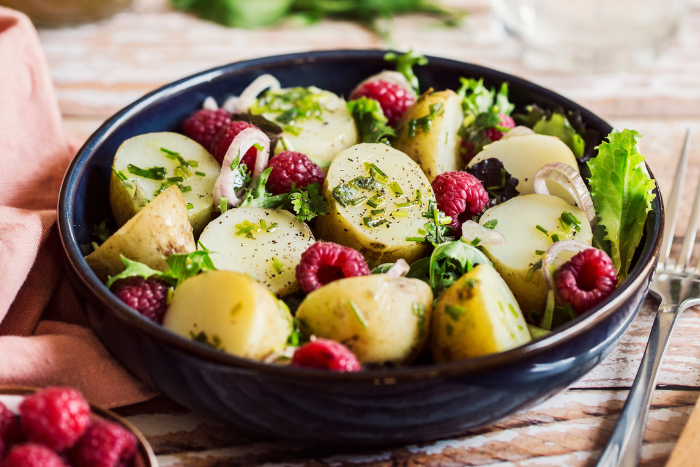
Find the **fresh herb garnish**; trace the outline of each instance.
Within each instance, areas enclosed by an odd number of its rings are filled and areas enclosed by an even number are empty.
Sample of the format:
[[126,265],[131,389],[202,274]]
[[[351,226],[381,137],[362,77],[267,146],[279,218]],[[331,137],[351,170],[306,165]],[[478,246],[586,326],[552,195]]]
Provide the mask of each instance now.
[[121,259],[125,266],[125,270],[114,276],[110,276],[106,284],[107,288],[110,288],[114,282],[118,280],[136,276],[146,279],[150,277],[156,277],[163,280],[173,287],[177,287],[185,280],[201,272],[216,270],[207,250],[201,250],[189,253],[177,253],[170,256],[165,260],[168,266],[167,270],[163,272],[155,270],[142,263],[130,260],[121,254]]
[[320,119],[323,112],[322,101],[327,97],[327,93],[312,87],[307,88],[301,87],[294,87],[296,88],[277,90],[268,90],[247,110],[252,114],[256,115],[269,114],[269,113],[276,114],[275,121],[283,125],[285,132],[289,126],[297,121],[313,118]]
[[497,219],[493,219],[483,224],[483,227],[493,230],[498,225],[498,221]]
[[529,283],[532,279],[534,272],[542,268],[542,261],[541,259],[535,263],[528,271],[527,275],[526,276],[526,282]]
[[199,176],[204,177],[207,175],[205,173],[200,171],[196,171],[195,174],[195,175]]
[[222,196],[219,205],[219,209],[221,214],[224,214],[228,209],[228,200],[226,197]]
[[614,130],[599,147],[598,156],[587,162],[591,172],[589,183],[601,233],[605,232],[605,240],[609,242],[611,258],[621,281],[626,278],[636,249],[640,242],[648,214],[655,196],[654,192],[655,184],[649,175],[644,164],[645,157],[638,152],[638,144],[639,132],[632,130],[624,130],[620,133]]
[[123,182],[128,180],[128,178],[123,172],[119,171],[116,170],[114,166],[112,166],[112,170],[115,175]]
[[420,92],[420,88],[419,81],[413,70],[413,66],[424,66],[428,64],[428,59],[424,56],[415,52],[411,49],[409,52],[402,54],[398,54],[391,52],[384,55],[384,60],[395,64],[396,69],[399,73],[403,74],[411,85],[417,96]]
[[92,235],[97,238],[100,244],[104,243],[113,233],[107,226],[108,219],[106,219],[101,222],[93,227],[92,231]]
[[375,228],[388,223],[387,219],[382,218],[378,218],[364,217],[363,218],[364,225],[370,228]]
[[222,344],[219,336],[215,334],[211,336],[211,340],[203,330],[195,334],[194,331],[190,331],[190,335],[191,339],[196,341],[207,345],[217,350],[223,351],[225,350]]
[[273,255],[272,260],[273,267],[277,273],[278,274],[282,274],[283,271],[285,267],[283,263],[280,261],[274,256]]
[[392,182],[389,186],[389,187],[396,197],[403,195],[403,191],[400,186],[397,182]]
[[433,123],[436,118],[444,113],[444,107],[442,101],[429,105],[429,113],[422,117],[411,120],[408,123],[408,136],[413,138],[416,134],[416,129],[419,128],[425,133],[432,131]]
[[538,224],[534,227],[541,232],[546,235],[549,235],[549,233],[545,228]]
[[130,173],[141,177],[156,180],[164,180],[167,170],[163,167],[155,167],[144,169],[138,167],[132,164],[128,164],[127,168]]
[[417,317],[418,328],[420,337],[425,335],[425,315],[426,311],[425,307],[422,303],[414,302],[412,305],[412,310],[413,314]]
[[360,322],[361,327],[364,329],[368,327],[368,324],[362,312],[359,308],[354,302],[353,300],[348,300],[348,304],[354,314],[359,322]]
[[388,125],[388,120],[385,116],[378,101],[364,97],[347,102],[347,107],[354,119],[358,130],[361,142],[366,143],[383,143],[388,144],[387,137],[395,137],[396,133],[392,127]]
[[353,185],[345,183],[337,186],[332,190],[332,197],[340,204],[344,207],[348,207],[355,198],[358,193],[358,191]]
[[457,305],[445,305],[445,311],[448,315],[453,321],[458,321],[460,317],[466,313],[466,309],[461,306]]

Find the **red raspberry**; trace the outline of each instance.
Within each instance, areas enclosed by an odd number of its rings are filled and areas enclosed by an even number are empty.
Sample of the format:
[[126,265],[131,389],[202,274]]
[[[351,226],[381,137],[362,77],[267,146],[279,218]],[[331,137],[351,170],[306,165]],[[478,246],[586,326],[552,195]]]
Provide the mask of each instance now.
[[[256,126],[244,121],[232,121],[220,130],[211,141],[210,152],[221,165],[232,142],[239,133],[244,130],[250,128],[259,129]],[[246,164],[249,174],[253,171],[254,165],[256,160],[257,150],[251,147],[242,158],[241,163]]]
[[350,97],[350,100],[355,100],[364,97],[378,101],[384,113],[388,120],[389,125],[395,126],[408,108],[415,102],[414,96],[399,85],[380,80],[368,82],[359,87]]
[[307,294],[333,281],[349,277],[361,276],[370,274],[370,270],[362,254],[351,248],[330,242],[315,242],[302,255],[296,270],[296,277],[301,287]]
[[70,454],[71,461],[75,467],[117,467],[126,466],[137,450],[137,440],[135,436],[118,424],[102,420],[97,420],[90,427]]
[[481,183],[476,177],[465,172],[450,171],[440,174],[432,181],[432,186],[439,209],[452,218],[451,227],[458,231],[464,222],[481,213],[489,201],[488,195]]
[[596,305],[612,293],[615,289],[618,281],[615,269],[609,256],[603,251],[593,248],[589,248],[575,255],[559,269],[556,280],[559,293],[562,299],[571,304],[577,313],[581,314]]
[[266,188],[274,195],[282,194],[290,192],[292,184],[297,188],[303,188],[314,182],[323,183],[325,179],[325,175],[319,166],[314,163],[305,155],[298,152],[288,151],[284,151],[273,157],[268,164],[268,168],[273,167],[266,185]]
[[153,277],[145,280],[141,277],[131,277],[121,281],[114,287],[113,291],[118,298],[130,307],[134,309],[144,316],[154,321],[159,324],[163,323],[164,315],[167,309],[167,298],[169,285],[164,281]]
[[[490,128],[484,131],[484,136],[492,142],[500,140],[504,136],[504,132],[495,128]],[[499,115],[501,119],[499,126],[506,128],[511,129],[515,127],[514,119],[501,113]]]
[[361,366],[356,357],[347,347],[335,341],[327,339],[317,339],[300,347],[294,352],[291,363],[292,366],[312,368],[343,372],[353,372],[361,370]]
[[5,459],[2,467],[67,467],[59,455],[52,450],[40,444],[26,443],[28,444],[19,445],[13,448]]
[[20,423],[18,417],[1,402],[0,403],[0,458],[2,458],[3,447],[10,447],[11,445],[20,441],[22,437]]
[[79,392],[70,388],[50,387],[23,399],[19,408],[22,428],[29,441],[43,444],[59,452],[72,447],[86,431],[90,423],[90,405]]
[[205,148],[209,150],[212,139],[221,128],[231,122],[231,114],[227,111],[223,109],[213,110],[203,109],[195,112],[187,119],[183,123],[183,133],[200,144]]

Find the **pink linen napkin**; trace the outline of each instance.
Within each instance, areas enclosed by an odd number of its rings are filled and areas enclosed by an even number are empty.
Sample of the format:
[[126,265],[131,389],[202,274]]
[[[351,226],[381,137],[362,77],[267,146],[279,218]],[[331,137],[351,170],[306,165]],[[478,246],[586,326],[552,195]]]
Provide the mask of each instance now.
[[64,132],[48,69],[36,32],[27,17],[11,9],[0,7],[0,386],[33,386],[64,385],[77,388],[92,402],[108,407],[123,406],[145,400],[157,394],[149,386],[139,381],[114,360],[90,329],[76,296],[64,273],[61,243],[56,230],[56,206],[62,177],[77,148]]

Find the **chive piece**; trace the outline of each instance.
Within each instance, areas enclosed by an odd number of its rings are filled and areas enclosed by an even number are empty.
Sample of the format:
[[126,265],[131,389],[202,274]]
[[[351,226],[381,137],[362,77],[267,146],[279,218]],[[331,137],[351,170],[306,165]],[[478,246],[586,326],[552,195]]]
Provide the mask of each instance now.
[[536,225],[536,229],[540,231],[546,235],[550,234],[549,233],[547,230],[540,225]]
[[341,184],[332,189],[332,197],[340,204],[344,207],[346,207],[349,205],[353,205],[352,200],[354,199],[358,192],[356,188],[350,184]]
[[559,236],[557,234],[554,234],[551,236],[553,243],[559,242],[557,241],[560,241]]
[[197,172],[196,170],[195,175],[203,177],[207,176],[206,175],[205,173],[198,171]]
[[198,167],[198,162],[195,160],[189,160],[187,161],[186,161],[188,165],[195,168]]
[[489,221],[487,221],[484,225],[483,223],[483,227],[493,230],[497,226],[498,222],[498,220],[497,219],[493,219]]
[[363,217],[363,221],[366,226],[370,228],[378,227],[389,222],[386,219],[382,218],[377,219],[377,218],[373,219],[370,217]]
[[164,167],[154,167],[147,169],[142,169],[132,164],[128,164],[127,168],[129,172],[135,175],[150,179],[157,180],[162,180],[165,178],[166,170]]
[[186,193],[192,191],[192,187],[190,186],[180,186],[180,189],[182,193]]
[[423,237],[406,237],[405,239],[406,241],[417,242],[421,242],[425,241],[425,238]]
[[188,211],[194,209],[194,208],[193,204],[189,203],[186,206]]
[[378,195],[375,195],[365,203],[373,208],[377,208],[385,203],[385,197],[380,194],[376,194]]
[[564,211],[560,218],[560,222],[563,228],[567,229],[573,226],[574,230],[579,232],[581,223],[571,212]]
[[360,197],[359,197],[348,202],[350,203],[347,203],[351,206],[356,206],[367,200],[367,196],[362,196]]
[[377,216],[375,215],[381,214],[385,212],[385,209],[374,209],[370,211],[370,214],[373,216]]
[[260,144],[259,143],[255,143],[254,145],[253,143],[253,147],[257,150],[261,152],[264,151],[264,147]]
[[543,250],[535,250],[535,254],[538,255],[542,255],[546,252]]
[[222,195],[219,206],[220,211],[222,214],[226,212],[228,208],[228,199]]
[[526,276],[526,282],[530,282],[535,271],[542,268],[542,260],[540,260],[532,266],[529,270]]
[[128,179],[124,173],[120,171],[117,171],[114,166],[112,166],[112,170],[115,175],[122,181],[126,181]]
[[365,329],[369,326],[364,316],[359,308],[354,302],[353,300],[348,300],[348,304],[352,311],[355,315],[358,320],[359,321],[362,328]]
[[391,214],[391,216],[396,217],[408,217],[408,213],[404,211],[393,211]]
[[177,182],[183,182],[185,178],[177,176],[175,177],[171,177],[167,178],[167,181],[176,183]]
[[516,318],[520,316],[518,314],[517,312],[512,304],[509,304],[508,306],[511,312]]
[[278,223],[273,223],[273,224],[265,230],[268,232],[273,232],[277,230],[278,230],[279,226]]
[[370,168],[374,169],[378,174],[382,176],[387,177],[386,173],[385,173],[380,169],[373,163],[371,163],[370,166]]
[[169,305],[171,304],[173,296],[174,288],[172,287],[168,287],[167,292],[166,304]]
[[460,317],[466,313],[466,309],[461,306],[457,305],[447,305],[444,310],[453,321],[458,321]]
[[279,261],[274,255],[272,259],[273,266],[277,274],[282,274],[284,268],[285,268],[284,264]]
[[160,147],[160,151],[161,151],[171,156],[175,156],[179,155],[179,153],[165,148],[164,147]]
[[396,203],[395,206],[400,209],[407,208],[421,204],[419,203],[421,202],[413,201],[408,201],[410,202],[400,203]]
[[481,241],[481,239],[477,237],[473,239],[471,243],[472,246],[477,246]]
[[439,222],[439,225],[448,225],[452,223],[452,217],[446,216],[447,217],[442,217]]
[[426,235],[427,233],[424,229],[420,228],[419,227],[418,232],[421,235]]
[[265,220],[260,220],[260,223],[261,229],[267,231],[267,226]]
[[397,182],[391,182],[393,183],[389,184],[389,188],[391,189],[395,196],[398,196],[396,197],[403,195],[403,192],[401,188]]
[[422,200],[422,195],[420,190],[418,188],[416,191],[416,197],[415,202],[420,203]]

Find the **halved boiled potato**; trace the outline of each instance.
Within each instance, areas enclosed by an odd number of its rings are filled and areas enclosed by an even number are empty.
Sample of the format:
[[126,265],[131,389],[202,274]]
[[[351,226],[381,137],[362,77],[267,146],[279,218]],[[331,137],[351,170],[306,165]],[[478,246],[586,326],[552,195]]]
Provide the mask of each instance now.
[[[116,223],[119,227],[132,217],[160,192],[165,187],[175,184],[182,185],[184,200],[188,206],[189,218],[194,230],[194,236],[198,235],[210,220],[213,212],[213,186],[220,172],[220,165],[206,149],[192,139],[180,134],[169,132],[143,134],[126,140],[119,148],[115,156],[110,184],[110,202]],[[151,169],[151,174],[145,177],[139,169],[147,172]],[[183,161],[188,163],[190,167],[183,167]]]
[[292,329],[292,316],[284,303],[276,299],[265,287],[246,275],[230,271],[210,271],[188,279],[175,289],[171,303],[165,315],[163,326],[180,335],[206,343],[220,350],[239,356],[256,360],[261,360],[273,351],[283,348]]
[[[300,152],[306,155],[315,163],[325,170],[337,154],[343,150],[359,142],[359,138],[355,123],[347,107],[345,100],[331,92],[312,87],[307,88],[290,88],[267,92],[248,110],[255,114],[262,114],[265,118],[278,124],[283,128],[283,143],[292,145],[289,149]],[[288,110],[293,108],[293,102],[298,102],[304,104],[313,102],[318,104],[320,112],[317,116],[312,116],[289,118]],[[283,144],[278,143],[277,150],[284,149]]]
[[[315,241],[312,233],[307,225],[295,219],[294,215],[285,210],[253,208],[238,208],[229,210],[208,225],[201,234],[199,242],[207,248],[214,263],[218,269],[235,271],[248,274],[259,281],[279,297],[294,292],[300,288],[295,276],[295,271],[303,252]],[[235,227],[247,222],[253,227],[247,234],[239,233],[242,229]]]
[[487,264],[479,264],[448,288],[439,300],[434,311],[431,338],[431,350],[435,361],[439,363],[472,358],[508,350],[528,342],[531,338],[526,322],[512,292],[495,269]]
[[181,192],[177,187],[170,187],[150,202],[108,239],[96,250],[86,257],[86,261],[93,271],[102,281],[121,272],[125,267],[119,256],[123,255],[129,259],[143,263],[154,269],[163,271],[168,268],[164,259],[175,253],[188,253],[196,250],[191,226],[188,217],[186,205]]
[[[521,195],[534,194],[534,177],[537,171],[547,163],[556,162],[562,162],[579,171],[577,161],[570,148],[557,137],[535,134],[531,134],[499,140],[484,147],[484,149],[473,158],[468,165],[468,168],[486,159],[495,158],[501,161],[508,172],[520,181],[517,188]],[[548,181],[547,186],[550,194],[560,197],[571,204],[576,203],[569,193],[559,185]]]
[[[590,225],[585,215],[578,207],[570,205],[560,198],[552,195],[532,194],[513,198],[486,211],[479,221],[482,225],[492,220],[498,221],[495,230],[505,235],[506,245],[484,245],[484,251],[515,295],[521,307],[526,313],[532,310],[542,311],[545,303],[547,288],[541,269],[536,270],[528,277],[531,269],[543,256],[536,251],[546,251],[553,243],[552,235],[556,234],[559,240],[576,240],[591,244],[592,240],[592,233]],[[563,212],[570,212],[580,221],[580,231],[563,228],[560,219]],[[561,264],[572,256],[562,253],[555,264]],[[537,228],[538,225],[549,233],[547,235]]]
[[[403,153],[384,144],[359,144],[345,150],[336,157],[331,165],[323,187],[324,195],[329,203],[329,214],[316,218],[316,233],[319,238],[349,246],[361,252],[372,266],[402,258],[410,263],[422,257],[428,246],[406,238],[425,237],[418,232],[429,222],[421,214],[427,210],[429,200],[434,200],[430,184],[418,165]],[[351,185],[356,187],[358,178],[373,183],[368,167],[372,163],[386,175],[386,183],[381,186],[381,193],[355,187],[352,196],[358,202],[354,207],[350,204],[343,206],[332,194]],[[403,193],[397,196],[390,186],[394,182]],[[384,212],[373,215],[371,211],[384,209]],[[421,199],[416,201],[419,191]]]
[[353,277],[331,282],[308,295],[298,309],[296,315],[305,334],[335,340],[344,344],[354,353],[362,363],[383,363],[408,364],[422,351],[427,342],[433,304],[433,296],[430,287],[423,281],[401,277],[391,277],[384,274]]
[[[448,171],[456,171],[464,168],[464,163],[459,152],[461,139],[457,134],[463,120],[463,114],[461,104],[461,98],[454,92],[449,90],[424,94],[405,112],[397,126],[397,137],[392,144],[395,148],[405,153],[419,165],[430,182],[439,174]],[[429,119],[433,116],[429,131],[424,131],[421,119]]]

